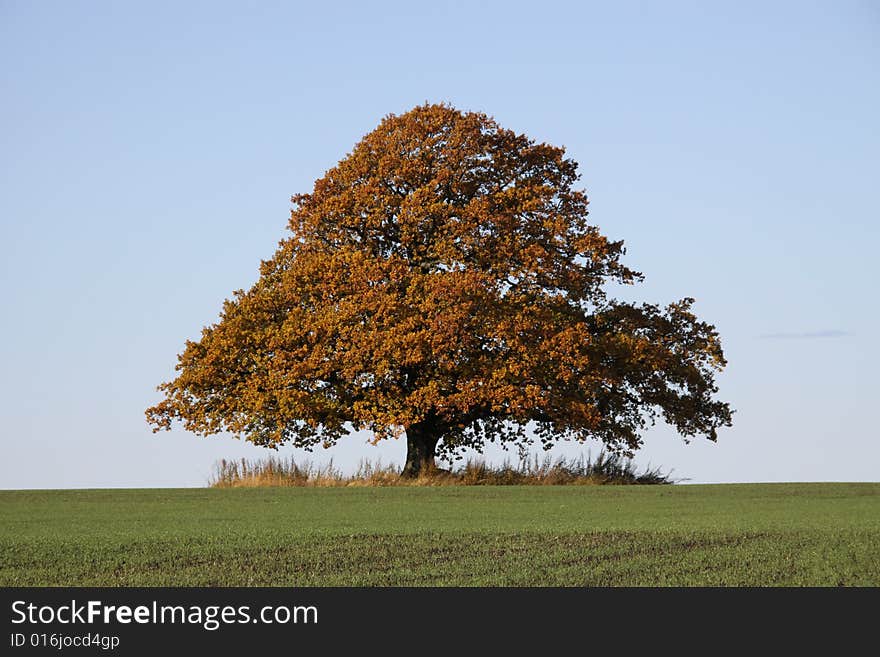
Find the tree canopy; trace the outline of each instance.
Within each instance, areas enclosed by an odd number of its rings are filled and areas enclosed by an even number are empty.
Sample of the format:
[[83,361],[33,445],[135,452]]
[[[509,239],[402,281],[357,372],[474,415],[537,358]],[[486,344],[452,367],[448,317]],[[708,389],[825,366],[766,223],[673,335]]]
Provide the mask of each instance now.
[[307,193],[293,196],[288,238],[282,239],[274,256],[261,264],[259,280],[247,291],[237,290],[224,304],[220,318],[179,354],[176,378],[158,387],[165,397],[146,412],[154,430],[167,429],[179,420],[187,430],[204,435],[227,432],[267,447],[331,445],[352,430],[370,430],[377,441],[406,434],[408,451],[405,475],[432,466],[437,449],[452,452],[490,442],[524,445],[536,438],[548,447],[559,439],[598,440],[611,450],[631,455],[642,443],[643,430],[661,416],[686,439],[700,435],[714,441],[719,427],[731,424],[730,405],[715,399],[714,375],[726,364],[716,329],[694,316],[690,297],[665,306],[626,303],[609,297],[608,283],[635,284],[643,276],[622,263],[623,242],[610,240],[588,221],[588,198],[577,188],[577,165],[563,150],[502,128],[487,115],[428,103],[401,115],[389,115]]

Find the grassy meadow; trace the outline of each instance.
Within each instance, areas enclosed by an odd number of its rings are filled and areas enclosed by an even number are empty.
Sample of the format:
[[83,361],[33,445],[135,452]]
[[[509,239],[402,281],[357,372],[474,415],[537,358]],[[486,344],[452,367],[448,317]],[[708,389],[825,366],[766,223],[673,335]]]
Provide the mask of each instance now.
[[541,486],[321,487],[39,491],[0,491],[0,585],[255,586],[336,586],[687,585],[880,586],[880,483],[812,483],[661,486]]

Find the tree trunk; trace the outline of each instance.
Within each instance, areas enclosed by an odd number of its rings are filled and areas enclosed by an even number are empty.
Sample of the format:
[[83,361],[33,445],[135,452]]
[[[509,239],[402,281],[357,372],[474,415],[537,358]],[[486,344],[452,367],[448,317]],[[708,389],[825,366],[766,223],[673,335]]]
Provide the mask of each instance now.
[[407,456],[405,465],[401,475],[406,478],[413,478],[435,469],[435,460],[436,448],[441,436],[436,426],[428,422],[421,422],[406,427],[407,445]]

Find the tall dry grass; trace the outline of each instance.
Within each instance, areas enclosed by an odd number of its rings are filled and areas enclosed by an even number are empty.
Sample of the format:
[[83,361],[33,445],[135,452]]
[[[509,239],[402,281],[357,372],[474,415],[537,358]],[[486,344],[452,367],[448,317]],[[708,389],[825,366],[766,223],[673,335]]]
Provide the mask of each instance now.
[[515,465],[508,462],[496,467],[478,459],[469,459],[461,466],[448,470],[439,468],[415,478],[401,478],[400,467],[362,460],[353,474],[345,474],[330,461],[327,465],[315,465],[308,461],[297,463],[293,457],[284,458],[271,456],[263,459],[222,460],[217,463],[210,483],[211,487],[270,487],[419,486],[463,485],[569,485],[668,484],[675,483],[670,473],[663,473],[659,467],[639,472],[632,460],[602,451],[594,460],[590,455],[552,460],[549,456],[524,460]]

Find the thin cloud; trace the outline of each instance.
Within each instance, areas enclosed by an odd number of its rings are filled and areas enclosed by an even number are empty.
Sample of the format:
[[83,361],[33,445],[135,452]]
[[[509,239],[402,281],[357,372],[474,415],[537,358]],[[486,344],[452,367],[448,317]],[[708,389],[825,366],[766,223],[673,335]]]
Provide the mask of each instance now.
[[850,332],[841,330],[819,330],[821,331],[801,332],[797,333],[793,332],[784,332],[760,335],[759,337],[763,339],[806,339],[829,338],[835,338],[846,337],[852,335]]

